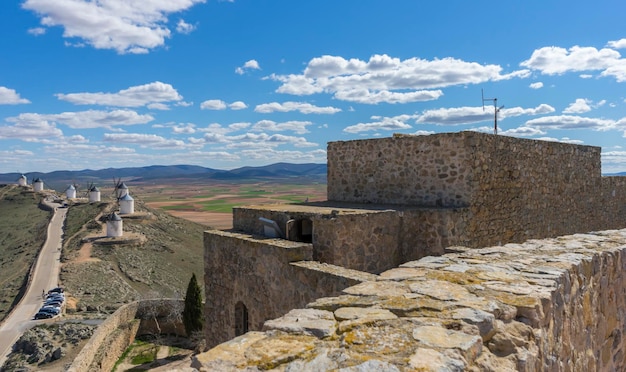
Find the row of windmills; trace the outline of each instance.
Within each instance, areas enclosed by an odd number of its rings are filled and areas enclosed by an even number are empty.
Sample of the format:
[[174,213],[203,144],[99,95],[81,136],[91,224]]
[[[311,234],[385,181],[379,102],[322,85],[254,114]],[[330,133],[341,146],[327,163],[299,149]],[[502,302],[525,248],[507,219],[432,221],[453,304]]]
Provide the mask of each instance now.
[[[45,187],[44,181],[40,178],[35,178],[32,183],[33,190],[36,192],[40,192],[44,191],[44,187]],[[28,180],[26,176],[22,175],[18,178],[17,182],[18,186],[24,186],[24,187],[28,186]]]
[[[115,184],[114,193],[119,205],[120,210],[119,211],[120,214],[134,214],[134,199],[130,196],[127,185],[124,183],[117,181]],[[101,192],[99,188],[92,183],[89,186],[87,192],[88,199],[90,203],[99,202],[101,201]],[[66,199],[73,199],[77,198],[77,188],[75,184],[70,184],[65,191]]]

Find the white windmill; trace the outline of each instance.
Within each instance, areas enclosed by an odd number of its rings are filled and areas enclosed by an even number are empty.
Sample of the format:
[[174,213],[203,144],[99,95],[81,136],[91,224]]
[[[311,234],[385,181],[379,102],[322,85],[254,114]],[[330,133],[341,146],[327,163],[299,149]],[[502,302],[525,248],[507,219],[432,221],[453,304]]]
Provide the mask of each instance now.
[[127,193],[122,196],[122,197],[118,199],[120,207],[120,214],[133,214],[134,212],[134,199],[130,196],[131,195]]
[[36,192],[42,192],[44,189],[44,183],[42,179],[38,178],[36,178],[33,182],[33,190]]
[[75,199],[77,194],[77,185],[75,184],[70,184],[65,191],[66,197],[68,199]]
[[111,213],[107,218],[106,224],[107,232],[107,237],[121,237],[123,234],[123,222],[121,217],[116,213]]
[[89,201],[90,203],[99,202],[101,201],[101,193],[98,187],[97,187],[92,183],[91,182],[88,188],[88,195]]
[[18,178],[17,183],[20,186],[27,186],[28,182],[27,177],[23,174]]
[[121,178],[119,179],[114,178],[114,194],[116,199],[121,199],[124,195],[128,194],[128,188],[125,184],[125,183],[121,182]]

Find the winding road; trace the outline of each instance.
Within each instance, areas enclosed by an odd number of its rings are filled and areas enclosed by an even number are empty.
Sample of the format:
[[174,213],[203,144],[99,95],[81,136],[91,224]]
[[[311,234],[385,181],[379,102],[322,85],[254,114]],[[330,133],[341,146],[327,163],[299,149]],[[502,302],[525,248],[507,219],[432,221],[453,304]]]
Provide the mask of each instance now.
[[1,369],[12,349],[13,345],[24,331],[37,324],[45,321],[32,319],[42,305],[42,292],[58,286],[63,228],[63,224],[67,213],[67,208],[57,208],[59,204],[48,203],[48,205],[56,209],[48,226],[46,240],[36,262],[32,278],[23,298],[0,326],[0,369]]

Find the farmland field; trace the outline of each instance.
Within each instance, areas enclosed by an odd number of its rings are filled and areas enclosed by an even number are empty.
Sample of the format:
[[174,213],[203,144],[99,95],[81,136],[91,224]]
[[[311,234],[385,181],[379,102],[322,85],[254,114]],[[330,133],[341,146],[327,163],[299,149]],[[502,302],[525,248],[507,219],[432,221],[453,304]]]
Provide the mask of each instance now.
[[309,201],[321,201],[326,200],[326,184],[318,182],[308,182],[298,179],[259,181],[254,180],[237,182],[206,180],[173,179],[165,181],[161,180],[154,183],[129,183],[130,192],[151,207],[161,209],[175,216],[218,229],[227,229],[232,228],[232,208],[239,206],[265,204],[298,203]]

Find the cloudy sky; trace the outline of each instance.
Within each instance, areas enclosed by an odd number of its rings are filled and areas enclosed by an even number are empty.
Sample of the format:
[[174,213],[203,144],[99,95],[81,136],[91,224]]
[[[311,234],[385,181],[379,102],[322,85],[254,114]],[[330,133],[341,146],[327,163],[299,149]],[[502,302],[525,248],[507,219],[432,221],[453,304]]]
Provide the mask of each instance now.
[[603,173],[626,171],[626,47],[625,4],[622,0],[497,2],[487,1],[345,0],[294,1],[290,0],[13,0],[0,3],[0,173],[91,169],[150,165],[193,164],[220,169],[285,162],[326,162],[326,142],[390,136],[394,133],[423,134],[472,130],[493,133],[494,97],[500,108],[498,126],[501,135],[602,146]]

